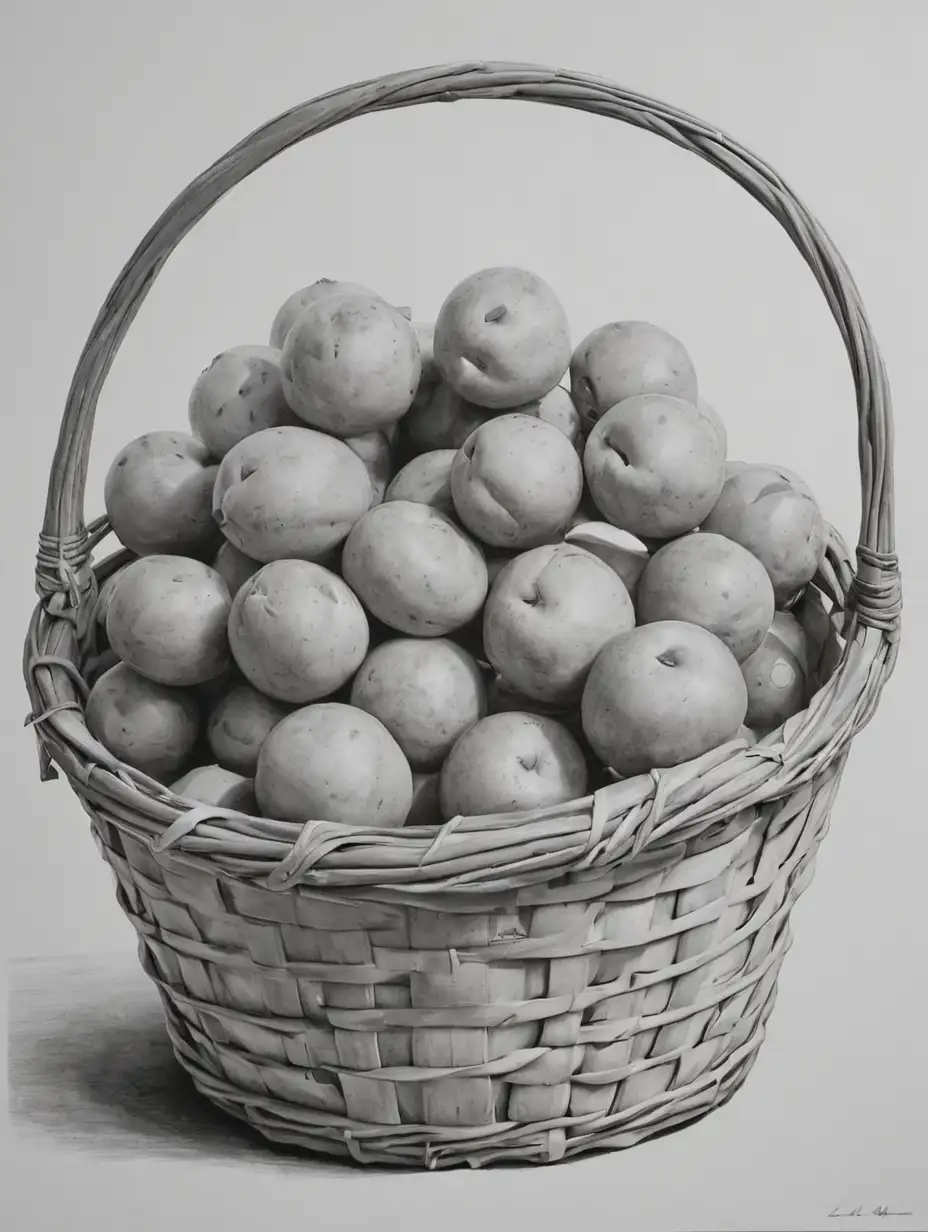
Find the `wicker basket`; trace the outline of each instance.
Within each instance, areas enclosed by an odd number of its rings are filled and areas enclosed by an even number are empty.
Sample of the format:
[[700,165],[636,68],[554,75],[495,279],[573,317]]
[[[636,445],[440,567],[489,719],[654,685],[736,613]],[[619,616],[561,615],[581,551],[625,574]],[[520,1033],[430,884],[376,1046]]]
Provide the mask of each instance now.
[[[777,973],[790,941],[789,910],[809,881],[851,740],[872,715],[895,662],[901,601],[893,528],[891,409],[886,375],[852,279],[823,229],[772,169],[721,133],[678,111],[591,76],[525,65],[471,63],[392,75],[336,91],[289,111],[249,136],[190,185],[161,216],[119,276],[92,330],[71,386],[52,470],[37,570],[38,604],[26,642],[25,673],[45,779],[62,769],[89,815],[95,840],[115,875],[119,902],[138,932],[141,962],[160,992],[176,1056],[205,1097],[274,1140],[360,1161],[434,1167],[507,1159],[543,1163],[602,1148],[623,1148],[697,1118],[732,1097],[753,1063],[775,1000]],[[527,100],[585,110],[647,129],[706,159],[743,186],[779,221],[814,272],[844,338],[857,388],[863,514],[855,569],[837,532],[804,604],[828,631],[819,686],[808,708],[754,748],[739,740],[686,765],[613,783],[567,805],[502,817],[457,818],[438,829],[354,829],[318,820],[298,825],[185,805],[159,784],[118,762],[88,734],[82,712],[89,663],[95,654],[93,608],[99,582],[127,557],[123,552],[92,568],[90,554],[109,531],[105,518],[84,525],[82,501],[95,405],[117,348],[163,264],[186,233],[232,187],[286,147],[355,116],[415,104],[473,98]]]

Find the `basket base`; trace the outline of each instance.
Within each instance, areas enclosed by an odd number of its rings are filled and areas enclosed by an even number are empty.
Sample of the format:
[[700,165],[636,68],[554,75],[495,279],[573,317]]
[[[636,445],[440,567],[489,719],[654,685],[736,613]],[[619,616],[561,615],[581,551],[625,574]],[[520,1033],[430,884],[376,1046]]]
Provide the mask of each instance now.
[[248,1125],[269,1142],[312,1155],[338,1157],[356,1164],[423,1170],[508,1164],[525,1165],[551,1165],[584,1155],[623,1150],[686,1128],[730,1101],[746,1080],[765,1036],[765,1026],[776,1000],[775,983],[748,1039],[725,1063],[687,1090],[678,1090],[616,1116],[564,1119],[546,1124],[495,1126],[463,1136],[422,1126],[406,1126],[385,1132],[383,1127],[340,1130],[325,1119],[310,1113],[302,1118],[300,1109],[235,1088],[202,1069],[175,1025],[178,1021],[167,1003],[167,1026],[177,1060],[189,1076],[198,1092],[226,1114]]

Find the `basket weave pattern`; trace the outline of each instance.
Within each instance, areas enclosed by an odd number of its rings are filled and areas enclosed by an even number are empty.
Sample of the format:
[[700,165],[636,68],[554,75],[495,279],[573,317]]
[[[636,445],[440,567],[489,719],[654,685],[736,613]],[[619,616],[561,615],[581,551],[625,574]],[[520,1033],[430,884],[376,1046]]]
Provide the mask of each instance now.
[[[775,999],[777,973],[790,942],[789,911],[810,880],[851,740],[871,717],[896,659],[902,597],[893,542],[890,402],[886,377],[853,282],[823,229],[774,172],[715,128],[597,78],[531,66],[466,64],[397,75],[337,91],[280,116],[230,151],[175,200],[132,256],[98,317],[75,373],[53,465],[37,567],[39,602],[27,637],[24,668],[45,778],[62,769],[89,816],[98,847],[115,874],[119,902],[138,932],[142,965],[159,989],[176,1055],[205,1096],[274,1140],[370,1162],[436,1167],[509,1158],[543,1163],[597,1148],[623,1148],[700,1116],[735,1093],[751,1067]],[[831,605],[830,672],[807,708],[754,748],[739,740],[683,766],[614,783],[567,805],[500,817],[456,818],[440,828],[359,829],[309,819],[304,826],[189,805],[113,757],[89,735],[83,719],[87,664],[94,652],[93,608],[98,585],[126,554],[92,567],[91,552],[109,531],[105,519],[83,523],[83,490],[95,405],[118,346],[161,266],[186,233],[226,191],[283,148],[364,112],[457,98],[512,98],[575,107],[644,127],[707,159],[749,190],[783,225],[821,285],[846,343],[857,392],[863,515],[855,565],[836,531],[814,586]]]

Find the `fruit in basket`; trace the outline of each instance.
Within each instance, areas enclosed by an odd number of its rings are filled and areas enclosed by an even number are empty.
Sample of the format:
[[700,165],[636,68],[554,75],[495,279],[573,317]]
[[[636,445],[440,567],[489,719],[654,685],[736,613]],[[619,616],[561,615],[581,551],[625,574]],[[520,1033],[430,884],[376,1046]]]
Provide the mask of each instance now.
[[398,744],[379,720],[357,708],[339,703],[319,703],[294,711],[271,731],[260,752],[255,782],[257,799],[263,815],[290,821],[324,820],[341,824],[383,828],[403,825],[412,801],[412,773]]
[[493,409],[513,408],[543,396],[555,387],[568,369],[571,355],[569,325],[563,307],[548,284],[529,271],[515,267],[497,267],[481,270],[460,282],[447,296],[436,319],[434,338],[434,359],[445,380],[463,397],[476,404]]
[[203,558],[214,553],[220,539],[212,515],[212,492],[217,473],[216,463],[203,443],[188,434],[168,431],[153,431],[134,439],[117,454],[106,475],[104,485],[105,508],[113,531],[122,544],[138,555],[161,554],[189,555]]
[[250,777],[254,776],[261,747],[273,727],[291,712],[294,707],[261,693],[245,680],[233,677],[210,706],[206,724],[206,740],[218,763],[226,769]]
[[723,641],[701,626],[681,621],[662,621],[637,627],[611,640],[598,655],[588,675],[581,702],[582,728],[596,756],[622,776],[631,776],[657,768],[669,767],[699,756],[735,737],[747,712],[747,689],[739,664]]
[[269,342],[272,347],[282,350],[288,333],[299,316],[311,305],[333,296],[350,293],[379,298],[374,291],[358,283],[322,278],[314,283],[295,292],[288,297],[276,314],[270,331]]
[[510,812],[554,805],[582,797],[587,789],[588,773],[584,756],[577,742],[563,724],[549,717],[523,712],[507,711],[484,717],[460,737],[442,767],[440,782],[440,801],[443,818],[449,820],[457,815],[476,816]]
[[220,676],[231,664],[227,628],[231,604],[228,588],[218,573],[203,562],[180,556],[159,555],[142,557],[126,567],[110,603],[106,623],[107,640],[120,659],[146,678],[166,685],[193,686]]
[[266,346],[244,345],[230,348],[216,356],[195,382],[189,399],[188,416],[193,434],[205,444],[213,458],[220,459],[240,440],[263,429],[287,425],[296,425],[300,422],[287,405],[282,388],[279,350]]
[[776,637],[795,658],[805,676],[809,677],[813,657],[808,637],[804,628],[793,612],[777,611],[774,615],[768,634]]
[[253,780],[218,765],[208,765],[195,768],[170,785],[170,789],[174,794],[200,804],[217,806],[249,814],[255,813],[257,809]]
[[379,719],[396,740],[413,770],[428,771],[439,769],[458,737],[486,713],[486,690],[482,674],[474,658],[457,644],[447,639],[396,638],[385,642],[371,651],[355,675],[349,702]]
[[439,381],[421,400],[416,402],[400,422],[399,429],[406,454],[414,456],[425,452],[460,448],[474,430],[494,416],[494,412],[469,402],[444,381]]
[[390,440],[385,433],[376,431],[345,438],[345,443],[363,462],[367,470],[372,489],[371,505],[379,503],[383,500],[387,486],[391,480],[393,469],[393,452]]
[[443,821],[440,806],[440,772],[424,773],[413,772],[412,778],[413,788],[412,802],[405,821],[405,826],[440,826]]
[[629,398],[608,410],[596,423],[586,442],[583,465],[594,502],[609,522],[642,538],[671,539],[700,526],[717,503],[724,483],[725,456],[720,436],[707,418],[691,403],[670,395],[646,394]]
[[564,387],[558,385],[541,398],[527,403],[514,409],[519,413],[526,414],[544,421],[559,429],[575,447],[581,447],[581,416],[570,394]]
[[94,609],[94,617],[97,624],[105,630],[106,620],[109,608],[113,595],[121,577],[128,565],[123,565],[106,577],[104,581],[100,584]]
[[345,542],[342,557],[342,575],[369,612],[379,620],[398,632],[421,637],[443,636],[466,625],[477,615],[487,595],[487,570],[482,551],[454,522],[432,507],[408,501],[391,500],[374,507],[359,520]]
[[598,652],[613,637],[635,626],[635,611],[622,580],[608,565],[584,549],[561,543],[539,547],[515,557],[500,573],[488,597],[484,615],[483,640],[487,658],[502,678],[526,697],[545,702],[567,704],[579,700],[587,674]]
[[639,623],[646,624],[662,621],[687,621],[704,627],[721,639],[739,662],[743,662],[761,645],[774,617],[773,588],[766,570],[759,560],[737,543],[720,535],[696,531],[662,546],[650,559],[639,582],[636,599]]
[[306,423],[342,438],[391,427],[406,413],[417,390],[422,370],[417,335],[407,319],[394,307],[377,298],[359,294],[342,294],[317,301],[300,315],[287,336],[282,352],[281,367],[284,393],[290,408]]
[[715,506],[703,517],[701,529],[724,535],[745,547],[761,561],[770,575],[778,608],[787,604],[814,575],[823,559],[827,540],[826,526],[818,505],[804,481],[783,468],[762,464],[739,463],[731,467]]
[[681,342],[660,327],[644,321],[615,321],[594,329],[576,347],[570,360],[570,388],[572,396],[586,419],[595,421],[617,404],[627,399],[647,394],[668,395],[695,404],[698,394],[696,374],[692,360]]
[[91,690],[85,708],[85,720],[89,731],[113,756],[162,783],[170,781],[186,763],[197,741],[201,720],[199,704],[191,691],[163,685],[141,676],[125,663],[119,663],[100,676]]
[[225,582],[232,599],[242,585],[247,581],[262,567],[261,563],[241,552],[231,541],[224,539],[211,565]]
[[228,623],[229,641],[234,659],[245,678],[258,690],[275,700],[302,705],[327,696],[347,683],[362,662],[368,650],[370,633],[366,615],[353,591],[338,576],[322,566],[301,560],[279,560],[266,565],[235,595]]
[[465,526],[485,543],[502,548],[533,547],[560,537],[579,504],[583,489],[583,470],[576,452],[563,433],[549,423],[516,412],[495,417],[478,428],[461,447],[451,469],[451,487],[456,513]]
[[282,427],[265,430],[243,440],[225,455],[216,477],[212,508],[223,533],[242,553],[265,563],[279,559],[318,559],[342,541],[371,503],[372,487],[366,466],[344,441],[304,427]]
[[641,541],[629,533],[604,522],[591,520],[572,527],[565,535],[566,542],[582,548],[596,556],[610,567],[622,581],[630,597],[634,599],[641,577],[650,559],[648,550]]
[[456,454],[456,449],[436,449],[419,455],[408,462],[394,477],[386,489],[384,500],[401,500],[428,505],[449,516],[455,514],[450,481],[451,468]]
[[799,661],[772,628],[757,649],[741,665],[747,688],[748,703],[745,723],[758,733],[765,734],[779,727],[789,718],[803,709],[806,701],[807,683],[805,674]]

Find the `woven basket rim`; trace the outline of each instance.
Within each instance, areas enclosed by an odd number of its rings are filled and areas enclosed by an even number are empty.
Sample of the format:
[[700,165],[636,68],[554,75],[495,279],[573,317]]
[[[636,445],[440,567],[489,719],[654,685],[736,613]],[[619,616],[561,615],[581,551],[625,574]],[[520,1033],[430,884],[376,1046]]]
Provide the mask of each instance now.
[[[529,64],[468,62],[397,73],[345,86],[283,113],[238,143],[179,194],[147,234],[117,279],[90,333],[69,391],[52,468],[35,575],[40,598],[27,636],[23,666],[45,778],[53,776],[52,762],[63,769],[77,793],[115,825],[144,838],[156,852],[170,848],[193,864],[204,861],[231,877],[258,877],[273,890],[302,886],[401,887],[405,893],[493,893],[572,874],[593,877],[597,868],[636,858],[646,849],[699,835],[733,812],[785,795],[833,761],[871,717],[896,660],[902,598],[893,527],[891,399],[884,366],[851,274],[821,225],[774,171],[720,130],[664,103],[625,90],[601,77]],[[89,623],[98,580],[90,556],[109,531],[105,517],[85,525],[82,503],[96,401],[122,339],[165,261],[188,232],[227,191],[285,148],[356,116],[423,103],[468,98],[524,100],[577,108],[644,128],[707,160],[751,193],[785,229],[819,283],[845,342],[857,391],[862,508],[855,572],[847,546],[832,528],[825,562],[814,583],[846,614],[844,651],[835,672],[805,710],[751,750],[740,739],[684,766],[620,781],[568,805],[480,819],[454,819],[440,827],[378,831],[309,820],[304,826],[183,804],[163,787],[115,759],[90,736],[82,717],[87,688],[75,667]]]

